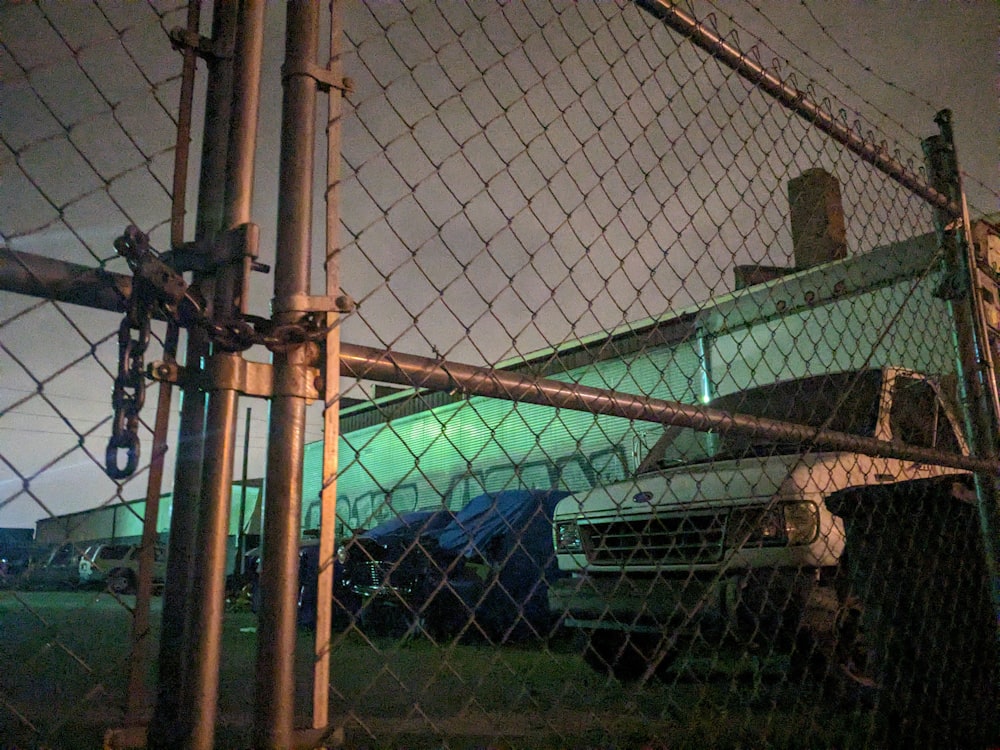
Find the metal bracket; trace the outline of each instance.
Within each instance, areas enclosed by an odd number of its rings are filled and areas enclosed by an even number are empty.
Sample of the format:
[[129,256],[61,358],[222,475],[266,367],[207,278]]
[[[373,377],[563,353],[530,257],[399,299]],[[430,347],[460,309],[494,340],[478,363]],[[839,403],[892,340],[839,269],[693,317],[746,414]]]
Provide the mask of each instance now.
[[[256,259],[258,255],[259,237],[259,226],[253,223],[246,223],[226,231],[209,241],[186,243],[161,255],[162,260],[180,272],[190,271],[201,272],[209,272],[240,261],[244,258]],[[270,271],[269,265],[253,262],[253,269],[265,273]]]
[[313,79],[321,91],[328,92],[332,89],[338,90],[346,97],[355,92],[353,79],[346,77],[337,79],[329,69],[308,63],[299,68],[285,69],[283,66],[282,77],[283,83],[293,77],[302,76]]
[[156,290],[159,299],[175,306],[179,304],[187,294],[189,287],[181,275],[161,259],[151,254],[146,254],[138,260],[135,275]]
[[192,49],[204,60],[214,60],[229,59],[233,57],[233,49],[224,49],[211,38],[201,36],[194,32],[182,27],[176,27],[169,32],[169,37],[174,48],[179,50]]
[[139,295],[140,299],[144,297],[150,302],[154,302],[170,315],[176,318],[189,319],[197,316],[202,309],[203,305],[196,292],[189,287],[180,273],[151,250],[148,243],[148,237],[132,225],[115,242],[115,250],[126,259],[134,275],[134,280],[131,295]]
[[237,355],[228,353],[215,355],[208,358],[205,365],[206,389],[210,391],[223,390],[233,390],[245,395],[265,398],[269,398],[273,391],[273,370],[269,364],[251,362]]
[[148,364],[147,375],[155,381],[190,387],[194,385],[205,391],[232,390],[243,395],[268,399],[277,396],[290,396],[303,398],[310,402],[317,400],[321,397],[319,386],[321,378],[319,369],[311,366],[290,367],[288,377],[278,384],[274,379],[274,370],[271,364],[249,361],[235,354],[224,353],[208,357],[204,371],[193,372],[174,363],[159,361]]
[[152,380],[157,382],[166,383],[176,386],[187,386],[191,385],[191,380],[190,373],[186,367],[181,366],[174,362],[170,362],[159,360],[148,364],[146,368],[146,376]]
[[274,314],[292,312],[336,312],[345,314],[353,312],[356,308],[356,303],[347,293],[336,296],[315,296],[304,294],[295,294],[282,298],[272,300],[272,310]]

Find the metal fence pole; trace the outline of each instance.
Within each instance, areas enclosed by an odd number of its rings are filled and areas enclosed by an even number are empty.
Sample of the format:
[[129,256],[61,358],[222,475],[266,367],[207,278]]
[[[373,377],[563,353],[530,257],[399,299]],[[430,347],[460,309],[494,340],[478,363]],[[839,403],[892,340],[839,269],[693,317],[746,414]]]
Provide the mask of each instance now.
[[[149,607],[152,590],[152,572],[155,559],[155,544],[159,542],[158,528],[160,500],[173,388],[171,383],[161,383],[159,387],[149,476],[147,486],[136,607],[133,614],[133,652],[129,666],[129,677],[126,699],[125,726],[139,725],[146,721],[146,676],[149,664]],[[193,96],[197,69],[197,50],[190,46],[183,50],[183,69],[178,117],[171,208],[171,247],[183,244],[184,235]],[[168,324],[164,348],[164,360],[174,362],[176,357],[180,327],[172,321]],[[189,34],[198,34],[202,8],[199,3],[189,3],[187,10],[185,31]]]
[[[325,344],[325,391],[323,481],[321,493],[321,519],[319,552],[320,566],[318,574],[313,693],[313,728],[321,729],[327,726],[329,709],[330,640],[333,605],[332,599],[334,570],[333,561],[336,545],[336,477],[338,468],[340,372],[340,342],[339,313],[333,311],[327,315],[328,332]],[[328,103],[327,149],[326,238],[326,294],[332,298],[340,297],[340,176],[341,154],[341,91],[330,89]],[[341,50],[343,26],[343,6],[339,0],[331,2],[329,75],[331,80],[338,81],[341,75]]]
[[[158,698],[148,736],[149,747],[166,749],[179,747],[188,719],[186,693],[194,601],[191,597],[195,561],[197,520],[201,494],[205,439],[206,397],[197,385],[187,385],[183,390],[175,473],[158,668]],[[195,237],[196,241],[204,241],[213,237],[222,227],[228,135],[232,94],[232,54],[209,58]],[[213,9],[212,40],[216,50],[232,48],[238,17],[236,4],[222,3]],[[188,330],[185,364],[189,370],[196,371],[209,350],[207,335],[201,327]],[[194,283],[206,299],[211,299],[212,282],[209,272],[195,273]]]
[[[149,473],[145,503],[135,607],[133,611],[132,634],[132,649],[126,693],[126,705],[125,726],[139,726],[147,720],[147,676],[151,652],[150,605],[153,589],[152,578],[157,546],[159,542],[158,525],[161,492],[173,389],[171,383],[161,383],[159,386]],[[179,328],[171,322],[168,326],[164,347],[164,358],[172,361],[176,355]]]
[[637,5],[738,73],[742,77],[820,130],[826,133],[860,157],[903,186],[919,195],[933,205],[956,216],[960,214],[960,205],[943,193],[930,186],[923,178],[881,147],[867,141],[822,106],[814,102],[805,92],[782,80],[744,52],[727,42],[670,0],[635,0]]
[[924,448],[789,422],[720,410],[709,406],[684,403],[505,371],[377,349],[343,342],[340,351],[341,374],[360,379],[369,379],[429,390],[488,397],[686,427],[699,431],[735,432],[767,438],[779,442],[803,443],[820,448],[907,460],[981,472],[996,470],[996,461],[928,448]]
[[[294,704],[294,663],[298,566],[306,400],[303,394],[307,368],[307,346],[297,346],[273,354],[274,385],[267,459],[266,497],[261,578],[262,605],[259,618],[254,725],[254,746],[260,748],[290,747]],[[316,99],[315,64],[318,46],[319,3],[312,0],[287,4],[277,238],[274,286],[274,323],[278,325],[300,322],[306,312],[310,259],[313,165]]]
[[982,315],[983,305],[980,297],[972,251],[971,231],[953,137],[951,113],[944,109],[935,118],[941,134],[924,140],[923,145],[931,179],[937,189],[951,198],[952,204],[963,207],[959,221],[939,206],[935,218],[939,241],[944,249],[945,269],[959,297],[949,300],[956,331],[957,363],[961,401],[972,451],[977,456],[994,463],[992,471],[976,473],[976,492],[986,564],[991,577],[991,594],[995,611],[1000,615],[1000,540],[998,533],[997,441],[1000,434],[1000,416],[998,412],[996,374],[991,357],[988,336]]
[[[209,750],[213,745],[217,703],[227,556],[239,393],[232,374],[242,358],[238,354],[216,353],[210,364],[214,375],[208,400],[202,500],[197,533],[199,554],[197,560],[193,594],[195,607],[190,670],[191,688],[186,693],[190,700],[191,732],[187,747]],[[249,220],[252,195],[253,165],[263,41],[264,0],[247,0],[240,3],[234,58],[232,105],[227,154],[224,229],[231,229]],[[243,262],[226,265],[217,272],[214,318],[218,323],[233,318],[244,297],[241,285],[244,278]]]

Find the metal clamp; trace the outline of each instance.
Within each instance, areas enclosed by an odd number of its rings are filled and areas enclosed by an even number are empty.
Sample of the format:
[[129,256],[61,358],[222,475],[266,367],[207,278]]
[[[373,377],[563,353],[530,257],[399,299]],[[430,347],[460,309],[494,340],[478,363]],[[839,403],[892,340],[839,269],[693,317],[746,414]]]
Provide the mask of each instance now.
[[353,79],[348,77],[336,78],[330,70],[313,64],[305,64],[299,68],[282,69],[282,79],[283,83],[294,77],[307,77],[313,79],[321,91],[328,92],[332,90],[338,90],[346,97],[355,92]]
[[276,385],[274,378],[274,369],[271,364],[249,361],[232,353],[224,353],[208,357],[204,371],[193,372],[175,363],[156,361],[147,366],[146,376],[157,382],[166,382],[187,387],[195,386],[204,391],[232,390],[246,396],[265,398],[276,396],[298,396],[311,402],[321,398],[321,374],[319,368],[308,365],[290,368],[288,377]]
[[[253,223],[245,223],[224,232],[208,241],[186,243],[165,253],[161,257],[163,261],[179,272],[191,271],[204,273],[213,271],[248,258],[254,260],[258,257],[259,237],[259,226]],[[254,262],[253,269],[265,273],[271,269],[268,265]]]
[[232,59],[234,50],[224,48],[214,40],[200,35],[183,27],[176,27],[169,32],[169,37],[174,48],[179,50],[188,49],[193,49],[200,58],[208,60]]
[[276,313],[299,312],[305,313],[310,312],[336,312],[346,314],[353,312],[357,306],[356,302],[348,295],[343,293],[336,296],[316,296],[304,294],[295,294],[281,298],[277,298],[272,301],[272,311]]

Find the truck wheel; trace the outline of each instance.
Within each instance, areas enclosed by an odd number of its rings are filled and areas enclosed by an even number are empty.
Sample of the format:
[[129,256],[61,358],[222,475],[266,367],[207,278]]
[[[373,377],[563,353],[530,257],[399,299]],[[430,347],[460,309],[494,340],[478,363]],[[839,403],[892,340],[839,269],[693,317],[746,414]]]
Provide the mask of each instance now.
[[[630,633],[614,630],[595,630],[588,633],[583,653],[584,660],[596,671],[612,676],[621,681],[634,681],[642,678],[653,659],[657,657],[657,649],[661,641],[659,637],[652,634],[638,633]],[[661,669],[668,660],[664,659],[656,667]]]
[[120,595],[134,594],[136,590],[136,583],[132,571],[125,569],[118,569],[111,572],[107,579],[107,585],[110,592]]

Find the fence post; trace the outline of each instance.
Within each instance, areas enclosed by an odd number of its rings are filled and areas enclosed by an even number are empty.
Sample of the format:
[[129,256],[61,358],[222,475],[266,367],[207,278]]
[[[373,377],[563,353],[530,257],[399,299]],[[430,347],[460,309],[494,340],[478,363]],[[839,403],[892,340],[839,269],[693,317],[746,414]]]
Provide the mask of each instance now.
[[[931,182],[938,190],[950,198],[951,204],[962,208],[958,216],[939,206],[934,214],[939,243],[944,250],[945,274],[954,284],[955,298],[949,300],[956,331],[958,382],[970,447],[974,455],[996,462],[997,456],[997,440],[1000,435],[1000,418],[998,414],[996,376],[991,358],[971,249],[971,231],[953,137],[951,112],[943,109],[935,118],[941,133],[922,142]],[[1000,542],[998,538],[997,473],[996,469],[990,474],[976,473],[976,492],[986,564],[990,577],[991,596],[995,611],[1000,617]]]
[[[217,366],[211,368],[221,377],[210,384],[206,425],[202,496],[197,533],[199,554],[196,563],[192,605],[196,607],[193,619],[189,698],[191,702],[192,731],[188,746],[201,750],[209,750],[213,745],[217,706],[229,525],[231,505],[239,392],[234,381],[224,375],[242,359],[241,355],[215,351],[211,359]],[[239,4],[239,15],[233,56],[237,62],[233,72],[232,103],[227,155],[223,229],[230,230],[247,223],[250,217],[265,9],[263,0],[246,0]],[[239,262],[231,261],[217,271],[215,279],[213,320],[221,324],[231,320],[245,304],[245,258]]]
[[[317,585],[317,610],[314,657],[313,702],[313,729],[325,729],[329,720],[330,632],[332,626],[336,508],[336,476],[338,467],[340,372],[340,344],[339,311],[327,313],[324,374],[325,393],[323,471],[319,557],[320,562]],[[326,223],[326,293],[329,298],[340,297],[340,279],[339,268],[341,128],[341,91],[330,89],[328,101]],[[341,51],[343,24],[343,6],[339,0],[333,0],[331,4],[329,77],[335,82],[341,78]]]
[[[262,606],[259,614],[254,723],[254,748],[282,748],[291,746],[294,699],[294,657],[296,633],[298,565],[306,407],[304,388],[308,374],[308,346],[298,345],[273,353],[273,394],[268,449],[261,577]],[[274,325],[300,324],[308,311],[316,95],[315,64],[318,46],[319,4],[314,0],[287,4],[277,237],[274,273]]]
[[[195,383],[183,387],[171,517],[158,667],[157,701],[148,735],[148,744],[153,750],[179,747],[188,721],[185,672],[190,666],[190,636],[194,602],[191,597],[195,560],[195,535],[202,485],[206,396]],[[225,183],[225,171],[232,90],[233,57],[209,59],[195,235],[196,242],[208,240],[221,230]],[[217,5],[213,10],[212,42],[218,48],[232,47],[238,19],[238,7],[234,3]],[[185,364],[192,371],[199,369],[201,360],[209,353],[209,341],[203,328],[188,329]],[[210,272],[194,274],[193,285],[208,295],[211,288]]]

